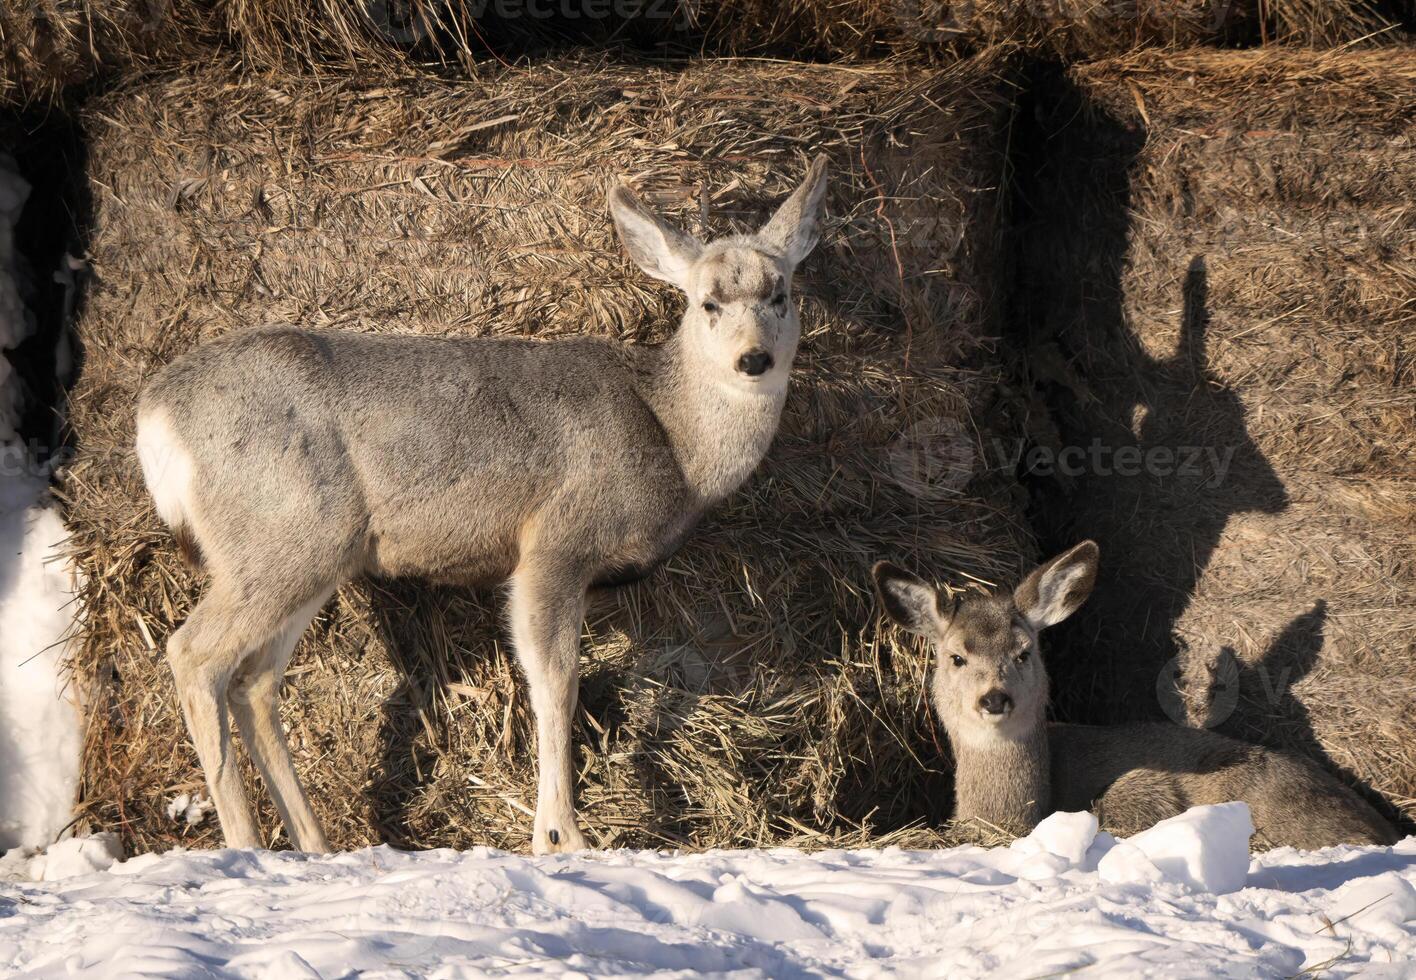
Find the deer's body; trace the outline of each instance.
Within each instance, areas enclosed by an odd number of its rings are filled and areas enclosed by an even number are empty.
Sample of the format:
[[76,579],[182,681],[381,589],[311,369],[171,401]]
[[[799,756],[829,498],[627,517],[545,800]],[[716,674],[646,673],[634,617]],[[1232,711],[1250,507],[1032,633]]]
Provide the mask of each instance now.
[[138,403],[137,448],[156,511],[211,574],[211,587],[167,647],[179,695],[229,845],[259,844],[230,746],[228,712],[233,715],[295,846],[308,851],[329,847],[296,777],[278,717],[278,686],[298,636],[335,589],[356,575],[409,576],[475,586],[508,582],[512,642],[526,675],[537,724],[540,773],[533,847],[538,853],[584,847],[572,805],[570,730],[577,694],[579,637],[587,588],[639,578],[675,549],[705,511],[739,486],[766,454],[780,416],[800,325],[787,290],[793,270],[814,244],[825,169],[818,159],[805,181],[761,232],[704,245],[655,219],[622,187],[609,200],[625,247],[646,271],[683,289],[691,300],[679,332],[659,347],[634,347],[589,337],[550,341],[373,335],[274,327],[231,334],[173,361],[148,384]]
[[949,735],[956,767],[956,819],[977,819],[1021,835],[1053,811],[1095,810],[1104,827],[1121,834],[1132,834],[1194,806],[1239,800],[1249,804],[1260,841],[1311,849],[1343,843],[1390,844],[1397,836],[1388,822],[1354,792],[1311,762],[1201,729],[1159,723],[1101,726],[1046,723],[1047,675],[1037,651],[1038,632],[1066,617],[1085,600],[1095,576],[1096,548],[1088,542],[1041,566],[1011,594],[968,598],[956,606],[930,585],[890,565],[877,565],[876,580],[886,611],[903,626],[934,639],[937,655],[931,700]]
[[[486,586],[507,580],[539,526],[554,527],[558,549],[582,563],[594,585],[640,577],[674,549],[700,515],[738,485],[762,457],[775,430],[785,388],[718,404],[710,391],[685,400],[672,348],[631,348],[587,337],[548,342],[473,338],[415,338],[274,327],[233,333],[174,362],[147,385],[138,409],[139,448],[144,459],[184,451],[192,458],[191,480],[184,486],[153,482],[155,505],[170,526],[196,539],[212,572],[266,565],[273,537],[303,573],[333,579],[364,573]],[[238,412],[215,392],[252,392]]]
[[1052,812],[1094,811],[1106,829],[1126,837],[1195,806],[1241,800],[1249,804],[1258,835],[1264,843],[1312,849],[1339,844],[1391,844],[1396,838],[1390,824],[1340,782],[1308,761],[1208,731],[1161,723],[1096,726],[1050,723],[1037,730],[1040,737],[1002,741],[994,747],[970,747],[955,742],[956,818],[974,818],[1021,833]]

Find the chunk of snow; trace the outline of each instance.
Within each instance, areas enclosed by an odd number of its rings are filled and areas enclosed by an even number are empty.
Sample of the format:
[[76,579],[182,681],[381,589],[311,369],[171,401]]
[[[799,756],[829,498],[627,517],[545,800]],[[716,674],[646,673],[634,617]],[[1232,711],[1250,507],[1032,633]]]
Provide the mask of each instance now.
[[1096,871],[1102,858],[1119,843],[1116,838],[1106,831],[1098,831],[1088,849],[1082,863],[1083,870],[1090,871]]
[[54,843],[42,852],[30,859],[29,877],[36,881],[55,881],[106,870],[122,859],[122,851],[118,836],[112,833],[101,833],[81,838],[71,838]]
[[1043,819],[1028,836],[1012,842],[1011,848],[1026,853],[1046,853],[1062,858],[1073,868],[1083,863],[1099,829],[1097,818],[1089,812],[1070,813],[1058,811]]
[[1250,863],[1249,840],[1254,831],[1248,804],[1236,802],[1194,808],[1162,822],[1117,844],[1099,861],[1098,870],[1102,880],[1115,883],[1154,883],[1158,881],[1181,883],[1199,891],[1222,894],[1244,888]]
[[1127,841],[1121,839],[1098,861],[1097,872],[1102,881],[1115,884],[1159,884],[1166,880],[1165,874],[1153,864],[1145,852]]

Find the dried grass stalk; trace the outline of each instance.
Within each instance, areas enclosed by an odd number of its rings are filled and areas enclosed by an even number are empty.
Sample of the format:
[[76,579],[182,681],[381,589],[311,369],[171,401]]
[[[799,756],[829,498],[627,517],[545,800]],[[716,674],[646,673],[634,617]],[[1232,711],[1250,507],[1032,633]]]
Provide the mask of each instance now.
[[1194,474],[1142,465],[1132,478],[1086,466],[1068,503],[1046,509],[1070,537],[1097,536],[1107,572],[1060,656],[1058,692],[1071,714],[1092,719],[1168,711],[1179,717],[1315,756],[1410,814],[1416,803],[1416,578],[1411,552],[1416,506],[1416,367],[1409,350],[1416,309],[1416,132],[1409,110],[1416,97],[1416,62],[1384,52],[1269,51],[1154,53],[1078,67],[1049,102],[1048,138],[1060,166],[1027,196],[1040,206],[1025,241],[1033,274],[1031,364],[1057,410],[1058,443],[1156,450],[1203,449]]
[[[74,667],[95,705],[84,758],[84,807],[92,824],[121,831],[132,849],[215,842],[212,827],[185,834],[164,815],[165,799],[201,785],[159,648],[199,592],[149,508],[130,449],[135,391],[160,365],[207,337],[275,320],[370,331],[548,336],[589,331],[652,343],[677,321],[680,300],[630,266],[614,239],[602,198],[610,180],[623,173],[657,206],[710,235],[758,223],[819,151],[833,160],[825,241],[802,270],[804,341],[781,433],[763,468],[648,583],[600,596],[589,617],[578,729],[580,805],[592,839],[602,844],[736,845],[862,842],[948,813],[948,763],[924,700],[922,651],[877,635],[867,569],[882,554],[989,582],[1010,575],[1031,552],[1011,472],[980,467],[967,484],[932,454],[937,446],[985,461],[983,446],[1014,423],[990,407],[998,390],[995,317],[1005,90],[989,60],[938,70],[887,64],[856,68],[727,61],[642,68],[571,59],[461,83],[238,77],[230,66],[114,90],[86,108],[96,212],[90,249],[95,277],[78,326],[86,365],[68,410],[80,451],[64,485],[86,610]],[[492,596],[410,584],[361,583],[342,591],[300,644],[285,712],[298,765],[336,844],[526,845],[534,729]]]

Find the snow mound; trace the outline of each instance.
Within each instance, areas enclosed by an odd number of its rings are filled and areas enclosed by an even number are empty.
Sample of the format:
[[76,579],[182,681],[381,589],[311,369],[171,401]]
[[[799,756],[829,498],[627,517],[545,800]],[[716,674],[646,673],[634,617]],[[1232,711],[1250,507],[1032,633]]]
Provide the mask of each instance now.
[[1088,853],[1098,834],[1098,820],[1090,813],[1068,813],[1059,811],[1044,818],[1028,836],[1014,841],[1008,849],[1016,859],[1012,866],[1016,875],[1029,880],[1043,880],[1070,870],[1087,866]]
[[86,837],[66,839],[51,845],[42,853],[31,859],[29,872],[31,879],[39,881],[56,881],[107,870],[122,859],[122,849],[117,835],[112,833],[101,833]]
[[1100,860],[1097,870],[1102,880],[1111,883],[1153,884],[1161,882],[1180,883],[1198,891],[1222,894],[1244,888],[1250,862],[1249,841],[1254,831],[1248,804],[1236,802],[1193,808],[1116,844]]
[[1369,932],[1397,940],[1410,936],[1416,931],[1411,924],[1416,922],[1416,888],[1409,879],[1392,870],[1382,874],[1350,882],[1337,889],[1329,916],[1335,929],[1339,924],[1353,923]]

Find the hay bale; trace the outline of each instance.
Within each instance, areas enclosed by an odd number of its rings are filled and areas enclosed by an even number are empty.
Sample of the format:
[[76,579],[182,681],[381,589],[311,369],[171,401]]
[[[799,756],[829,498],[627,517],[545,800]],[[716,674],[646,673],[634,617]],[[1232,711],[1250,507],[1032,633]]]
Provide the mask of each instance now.
[[[1071,490],[1067,500],[1038,507],[1056,544],[1089,535],[1101,542],[1104,571],[1092,601],[1059,643],[1057,689],[1065,713],[1086,721],[1165,714],[1313,756],[1410,815],[1416,795],[1416,574],[1410,551],[1416,508],[1416,379],[1409,347],[1416,306],[1416,133],[1409,110],[1416,96],[1416,62],[1389,52],[1270,51],[1150,54],[1079,67],[1054,83],[1038,108],[1048,149],[1019,168],[1034,175],[1022,194],[1034,209],[1022,235],[1029,278],[1016,319],[1057,431],[1039,436],[1038,460],[1069,444],[1089,451],[1072,474],[1046,476]],[[1203,452],[1192,472],[1175,457],[1187,446]]]
[[[366,331],[550,336],[588,331],[653,343],[678,321],[681,299],[632,268],[615,239],[603,202],[607,183],[623,173],[658,207],[705,235],[755,226],[797,181],[809,156],[824,151],[833,162],[824,242],[799,273],[804,337],[780,436],[756,478],[711,517],[649,582],[598,596],[589,616],[577,733],[580,806],[591,839],[602,844],[753,845],[776,841],[859,843],[948,813],[948,764],[924,698],[922,650],[878,638],[867,569],[882,554],[990,582],[1012,574],[1031,553],[1011,472],[957,469],[1011,422],[989,408],[999,389],[994,340],[1005,91],[990,60],[938,70],[887,64],[850,68],[725,61],[648,68],[570,59],[457,84],[418,79],[377,85],[347,77],[242,79],[230,67],[117,89],[86,107],[93,194],[92,285],[78,325],[86,365],[68,410],[80,451],[62,486],[85,592],[75,669],[95,707],[84,758],[86,817],[138,849],[217,840],[210,826],[185,833],[164,814],[166,799],[202,785],[159,649],[199,592],[149,508],[130,449],[135,392],[159,366],[208,337],[277,320]],[[335,844],[526,846],[530,822],[520,808],[533,799],[533,727],[493,596],[414,584],[361,583],[342,590],[300,644],[285,712],[297,764]]]
[[345,70],[367,74],[476,74],[481,61],[512,60],[556,46],[579,43],[694,43],[674,0],[577,0],[549,3],[544,0],[191,0],[15,0],[0,7],[0,106],[47,105],[92,82],[146,68],[166,68],[233,56],[255,69],[306,72]]

